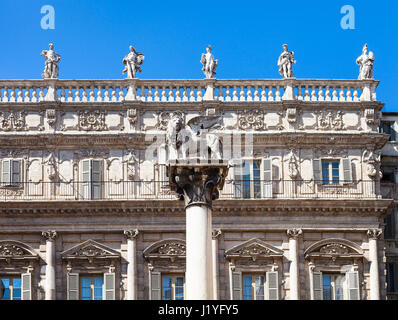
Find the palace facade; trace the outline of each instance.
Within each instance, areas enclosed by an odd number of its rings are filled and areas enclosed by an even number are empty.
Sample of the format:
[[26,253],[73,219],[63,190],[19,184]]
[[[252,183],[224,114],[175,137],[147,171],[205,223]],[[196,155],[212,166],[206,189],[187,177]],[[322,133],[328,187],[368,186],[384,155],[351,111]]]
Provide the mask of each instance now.
[[[184,204],[170,187],[168,175],[168,149],[166,134],[170,119],[177,114],[184,124],[199,116],[216,119],[217,126],[211,131],[223,141],[224,159],[229,160],[229,170],[218,200],[213,201],[212,277],[214,299],[343,299],[360,300],[398,298],[398,257],[396,203],[397,163],[398,149],[392,131],[397,115],[380,113],[384,104],[376,99],[377,80],[315,80],[288,78],[282,79],[224,80],[211,78],[202,80],[58,80],[0,80],[0,275],[4,299],[111,299],[184,299],[186,254]],[[238,140],[242,147],[226,155],[226,147],[235,145]]]

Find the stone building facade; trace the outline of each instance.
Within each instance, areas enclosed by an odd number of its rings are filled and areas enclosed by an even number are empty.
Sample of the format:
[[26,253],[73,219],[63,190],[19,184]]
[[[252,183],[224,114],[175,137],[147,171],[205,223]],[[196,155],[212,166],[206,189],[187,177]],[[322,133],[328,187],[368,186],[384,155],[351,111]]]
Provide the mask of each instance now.
[[211,131],[220,137],[225,147],[240,139],[243,151],[229,155],[229,172],[219,198],[213,202],[213,285],[215,299],[386,299],[386,254],[383,230],[384,222],[394,207],[393,198],[381,190],[380,150],[386,145],[390,135],[379,132],[382,104],[376,98],[377,80],[312,80],[289,78],[277,80],[142,80],[136,79],[114,80],[0,80],[0,178],[0,272],[5,294],[14,299],[177,299],[185,297],[185,217],[184,204],[169,187],[167,172],[168,150],[166,140],[167,127],[173,114],[178,114],[185,123],[198,116],[218,118],[218,126]]

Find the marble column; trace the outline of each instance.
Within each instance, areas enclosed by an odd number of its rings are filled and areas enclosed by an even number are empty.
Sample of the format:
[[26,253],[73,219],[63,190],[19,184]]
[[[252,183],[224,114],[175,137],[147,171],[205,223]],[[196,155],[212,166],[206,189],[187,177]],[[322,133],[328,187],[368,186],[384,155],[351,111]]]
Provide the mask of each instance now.
[[45,238],[46,242],[46,269],[45,296],[45,300],[56,300],[56,288],[55,265],[55,241],[57,234],[57,232],[53,230],[49,230],[41,233],[44,238]]
[[290,287],[290,300],[300,300],[299,291],[299,267],[298,244],[298,237],[302,234],[302,230],[294,228],[287,230],[287,234],[289,238],[289,253],[290,265],[289,269]]
[[125,230],[124,233],[127,239],[127,259],[128,263],[127,268],[127,300],[137,300],[136,280],[136,276],[137,272],[136,267],[136,238],[139,233],[138,229],[133,230]]
[[380,300],[380,290],[379,273],[379,269],[378,252],[377,243],[378,239],[382,232],[382,229],[370,229],[366,232],[369,238],[369,250],[370,272],[370,300]]
[[222,233],[220,229],[214,229],[212,235],[212,262],[213,270],[212,274],[213,278],[213,297],[214,301],[219,299],[218,288],[218,238],[221,234]]
[[213,300],[213,279],[212,275],[213,271],[212,260],[212,200],[218,199],[219,191],[222,187],[228,169],[227,165],[213,164],[202,165],[176,164],[169,167],[170,186],[180,194],[181,198],[185,201],[186,219],[186,300]]

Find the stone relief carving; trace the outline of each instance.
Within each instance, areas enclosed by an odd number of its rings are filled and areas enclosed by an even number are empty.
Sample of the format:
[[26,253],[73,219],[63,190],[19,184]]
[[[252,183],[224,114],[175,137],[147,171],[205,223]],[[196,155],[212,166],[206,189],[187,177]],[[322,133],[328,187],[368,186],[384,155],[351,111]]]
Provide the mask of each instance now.
[[356,59],[356,63],[360,66],[359,77],[358,75],[358,80],[373,79],[373,67],[374,61],[375,59],[374,54],[371,50],[367,55],[368,49],[367,44],[365,44],[362,50],[362,54]]
[[292,179],[297,179],[299,176],[300,175],[299,170],[299,161],[296,155],[296,150],[292,148],[291,148],[288,155],[287,154],[287,159],[284,161],[288,161],[289,177]]
[[104,111],[97,110],[95,111],[79,111],[78,116],[79,114],[79,129],[89,131],[99,131],[108,130],[108,128],[106,124],[105,123],[105,118],[106,112]]
[[54,109],[47,109],[46,112],[47,123],[48,123],[50,127],[54,127],[56,123],[57,118],[56,117],[56,110]]
[[128,179],[132,181],[137,180],[137,166],[139,162],[134,151],[132,150],[130,150],[127,160],[127,175]]
[[184,240],[176,239],[167,239],[156,242],[148,247],[142,252],[146,260],[151,261],[151,264],[155,262],[158,267],[163,264],[159,261],[166,259],[167,262],[178,263],[178,261],[185,262],[186,250],[186,245]]
[[126,238],[131,240],[135,239],[138,235],[139,234],[139,230],[138,229],[135,229],[131,230],[124,230],[124,234]]
[[369,150],[364,150],[362,158],[364,163],[366,163],[366,173],[369,177],[374,179],[378,177],[380,178],[382,177],[382,173],[380,169],[380,158],[381,160],[380,149],[379,151]]
[[285,78],[290,78],[294,77],[294,74],[292,70],[292,65],[297,63],[295,59],[294,61],[294,52],[292,51],[288,51],[288,45],[283,43],[282,48],[283,46],[283,51],[281,55],[279,56],[277,65],[279,66],[279,74]]
[[381,112],[375,112],[375,109],[371,108],[368,108],[364,110],[364,116],[368,125],[380,125]]
[[370,238],[368,239],[373,239],[377,240],[381,235],[382,233],[382,229],[378,228],[374,228],[376,229],[369,229],[367,232],[367,236]]
[[344,129],[343,116],[343,112],[339,111],[335,112],[330,111],[328,112],[319,112],[318,115],[318,124],[317,129],[324,130],[342,130]]
[[214,58],[213,54],[211,52],[212,48],[209,44],[206,48],[206,53],[202,53],[202,54],[200,62],[201,62],[203,66],[202,70],[208,80],[209,79],[213,78],[216,74],[216,69],[218,65],[218,60]]
[[157,252],[162,255],[185,255],[186,253],[186,247],[184,244],[176,242],[170,242],[163,245],[158,248]]
[[0,244],[0,256],[3,257],[22,256],[26,253],[25,252],[22,248],[12,244],[4,243],[6,244]]
[[138,117],[137,110],[138,109],[128,109],[127,112],[127,117],[131,127],[135,127],[134,126],[137,122]]
[[26,123],[26,112],[24,111],[20,111],[18,116],[18,112],[9,112],[8,115],[4,112],[0,112],[0,130],[5,131],[25,131],[27,130]]
[[341,149],[334,147],[324,148],[316,147],[318,148],[314,148],[314,154],[316,158],[325,157],[323,156],[336,157],[348,157],[348,151],[345,149]]
[[47,164],[47,174],[50,181],[55,181],[57,177],[57,163],[54,150],[52,151],[44,162],[44,164]]
[[239,129],[246,130],[250,129],[257,130],[265,130],[264,115],[263,111],[257,110],[245,110],[243,111],[238,113],[238,121],[237,126]]
[[49,45],[49,50],[44,50],[41,52],[41,56],[44,56],[45,60],[44,74],[43,72],[42,77],[42,78],[47,79],[54,79],[58,77],[59,69],[57,64],[60,60],[60,55],[59,55],[53,50],[54,46],[51,42]]
[[91,264],[96,258],[105,259],[112,259],[120,257],[120,253],[113,249],[99,243],[93,240],[88,240],[84,242],[65,251],[61,253],[62,259],[88,259]]
[[167,130],[169,123],[170,119],[172,119],[176,117],[178,117],[181,119],[182,123],[185,123],[185,114],[179,111],[175,111],[177,112],[162,112],[158,113],[157,119],[157,123],[155,127],[156,129],[164,131],[165,130]]
[[57,232],[54,230],[49,230],[47,231],[43,231],[42,233],[42,237],[49,241],[54,241],[57,236]]
[[298,114],[297,108],[293,107],[288,107],[286,110],[286,118],[289,123],[293,124],[297,122],[297,118]]
[[253,238],[241,244],[225,251],[225,257],[228,259],[249,259],[255,261],[261,259],[265,259],[277,257],[282,257],[283,251],[270,245],[259,239]]

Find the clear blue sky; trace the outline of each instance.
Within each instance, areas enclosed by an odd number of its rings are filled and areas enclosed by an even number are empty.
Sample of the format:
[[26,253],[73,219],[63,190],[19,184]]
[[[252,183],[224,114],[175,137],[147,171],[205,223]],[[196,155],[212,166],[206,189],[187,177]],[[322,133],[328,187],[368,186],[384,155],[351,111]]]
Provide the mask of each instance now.
[[[207,44],[212,44],[214,56],[219,59],[216,78],[280,78],[276,64],[283,43],[289,43],[289,49],[295,51],[296,64],[294,70],[296,78],[320,78],[357,79],[359,67],[354,63],[365,42],[376,57],[374,76],[379,81],[378,99],[386,103],[384,111],[398,111],[398,47],[397,43],[398,21],[398,3],[392,0],[300,1],[208,1],[180,1],[54,0],[1,0],[0,16],[1,36],[0,65],[0,79],[39,79],[43,70],[44,58],[40,56],[41,50],[46,49],[49,42],[54,42],[56,52],[61,55],[59,79],[124,78],[122,60],[131,44],[146,55],[142,73],[138,74],[138,78],[153,79],[202,78],[200,56]],[[42,30],[40,23],[42,16],[40,10],[43,5],[52,5],[55,10],[55,30]],[[347,4],[355,8],[355,30],[343,30],[339,24],[343,16],[340,12],[341,7]]]

